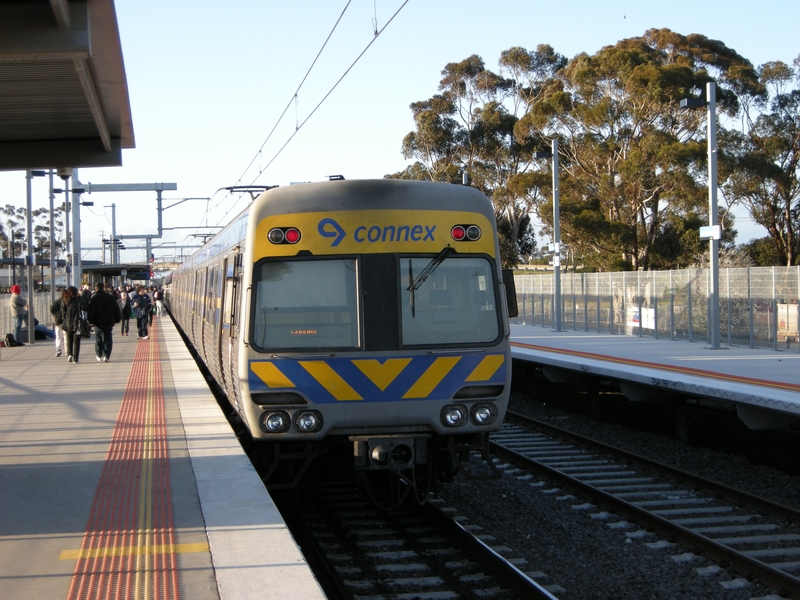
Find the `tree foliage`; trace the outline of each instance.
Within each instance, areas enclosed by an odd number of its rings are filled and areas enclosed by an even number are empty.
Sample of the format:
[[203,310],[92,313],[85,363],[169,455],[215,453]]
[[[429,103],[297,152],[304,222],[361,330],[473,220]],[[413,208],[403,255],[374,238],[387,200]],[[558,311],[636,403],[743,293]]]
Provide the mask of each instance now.
[[[789,264],[798,254],[798,182],[800,92],[785,89],[796,77],[796,70],[777,62],[758,68],[720,41],[697,34],[685,36],[667,29],[652,29],[637,37],[624,39],[591,55],[582,53],[568,60],[544,43],[532,51],[516,46],[501,53],[497,72],[489,71],[478,55],[444,66],[437,95],[411,105],[416,128],[403,139],[403,156],[415,162],[394,177],[458,183],[464,173],[493,201],[501,231],[504,266],[512,266],[518,261],[518,239],[525,218],[534,215],[544,224],[544,234],[552,233],[552,180],[549,162],[536,158],[536,153],[550,149],[550,140],[559,140],[561,219],[561,238],[588,267],[596,269],[660,269],[695,265],[707,251],[699,239],[698,228],[708,222],[706,111],[680,109],[680,99],[704,96],[707,82],[715,82],[718,110],[730,120],[744,113],[749,127],[738,135],[722,130],[719,141],[733,147],[720,161],[728,202],[745,202],[756,221],[768,228],[781,258]],[[736,234],[732,217],[722,210],[723,246],[731,247]]]
[[[40,208],[32,211],[32,229],[34,244],[33,252],[36,257],[49,258],[51,254],[50,241],[50,231],[52,225],[54,234],[54,242],[53,255],[57,258],[63,254],[64,248],[64,226],[63,211],[58,210],[54,211],[54,224],[50,222],[49,208]],[[27,209],[8,204],[0,210],[0,246],[2,246],[4,255],[10,256],[9,251],[10,242],[13,238],[13,256],[20,257],[27,255],[27,238],[26,223]]]
[[765,228],[774,247],[774,256],[779,263],[788,266],[798,264],[800,253],[800,84],[800,56],[793,67],[781,62],[769,62],[758,69],[759,79],[768,97],[761,103],[744,104],[742,131],[732,130],[724,132],[721,145],[726,149],[723,162],[727,178],[725,189],[733,201],[743,204],[754,221]]

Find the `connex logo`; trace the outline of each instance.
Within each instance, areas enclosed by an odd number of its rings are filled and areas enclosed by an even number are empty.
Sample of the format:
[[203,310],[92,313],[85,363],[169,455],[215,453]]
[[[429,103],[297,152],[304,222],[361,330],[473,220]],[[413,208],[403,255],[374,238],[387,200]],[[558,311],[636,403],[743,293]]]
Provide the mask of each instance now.
[[335,247],[339,245],[344,238],[346,233],[336,221],[330,218],[325,218],[320,221],[318,227],[318,231],[321,236],[329,238],[336,238],[331,244],[331,247]]
[[[418,242],[435,241],[436,224],[432,226],[416,224],[417,225],[360,225],[353,230],[352,241],[357,243],[402,242]],[[333,219],[325,218],[318,223],[318,231],[321,236],[334,239],[330,247],[337,247],[345,238],[348,234],[341,225]]]

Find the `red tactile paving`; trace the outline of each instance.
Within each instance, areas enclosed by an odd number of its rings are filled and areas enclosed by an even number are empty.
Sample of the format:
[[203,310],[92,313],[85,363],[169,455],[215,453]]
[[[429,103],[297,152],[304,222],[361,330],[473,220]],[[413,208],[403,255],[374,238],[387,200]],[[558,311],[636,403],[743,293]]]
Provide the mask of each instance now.
[[171,600],[179,598],[178,573],[171,493],[164,396],[163,392],[160,355],[157,331],[153,328],[149,339],[138,342],[120,411],[94,499],[68,595],[68,600],[133,599]]

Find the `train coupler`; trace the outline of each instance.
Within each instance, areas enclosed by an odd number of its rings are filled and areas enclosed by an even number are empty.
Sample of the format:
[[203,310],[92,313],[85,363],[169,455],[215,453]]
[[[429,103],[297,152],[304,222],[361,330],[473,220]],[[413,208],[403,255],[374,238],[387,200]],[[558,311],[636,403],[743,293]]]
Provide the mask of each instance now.
[[[462,474],[465,479],[473,480],[492,479],[500,479],[502,475],[496,466],[489,452],[489,443],[488,434],[482,433],[470,438],[469,441],[457,441],[455,436],[447,438],[447,446],[445,450],[453,463]],[[477,472],[468,470],[465,466],[475,454],[479,454],[489,469],[489,472]]]

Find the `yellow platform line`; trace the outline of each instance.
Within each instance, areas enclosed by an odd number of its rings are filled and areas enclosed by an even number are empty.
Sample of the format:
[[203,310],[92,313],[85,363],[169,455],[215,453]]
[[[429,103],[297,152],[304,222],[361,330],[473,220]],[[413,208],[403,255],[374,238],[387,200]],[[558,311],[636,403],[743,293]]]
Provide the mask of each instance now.
[[59,555],[59,560],[73,560],[81,558],[115,557],[126,556],[134,556],[164,554],[180,554],[189,553],[210,552],[209,544],[205,542],[201,543],[195,543],[168,545],[142,546],[110,547],[101,548],[65,550]]

